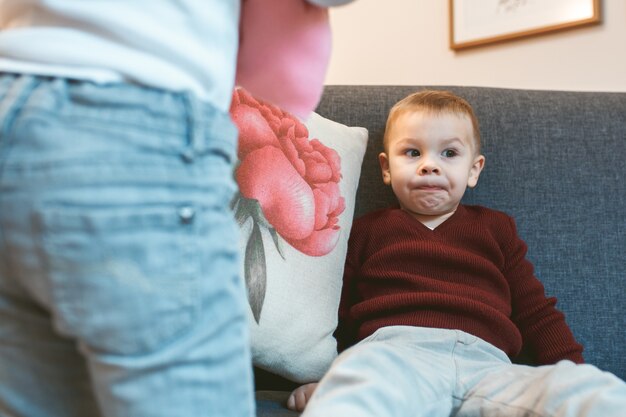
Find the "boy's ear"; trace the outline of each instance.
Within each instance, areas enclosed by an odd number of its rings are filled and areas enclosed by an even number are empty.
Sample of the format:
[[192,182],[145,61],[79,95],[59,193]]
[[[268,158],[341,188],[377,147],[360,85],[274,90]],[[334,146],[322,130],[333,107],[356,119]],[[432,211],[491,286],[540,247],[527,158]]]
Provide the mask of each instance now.
[[470,170],[470,174],[468,180],[468,187],[472,188],[476,186],[481,172],[484,166],[485,162],[485,157],[482,155],[478,155],[474,160],[473,164]]
[[388,157],[385,152],[383,152],[379,154],[379,161],[382,173],[383,181],[386,185],[390,185],[391,183],[391,177],[389,165],[389,161]]

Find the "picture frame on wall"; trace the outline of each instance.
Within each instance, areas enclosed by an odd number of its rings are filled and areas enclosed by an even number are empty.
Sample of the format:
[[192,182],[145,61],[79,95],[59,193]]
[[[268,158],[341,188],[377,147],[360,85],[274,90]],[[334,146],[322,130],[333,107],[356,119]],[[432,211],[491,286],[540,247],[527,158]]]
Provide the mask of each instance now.
[[449,0],[450,30],[450,49],[459,50],[552,32],[600,23],[600,0]]

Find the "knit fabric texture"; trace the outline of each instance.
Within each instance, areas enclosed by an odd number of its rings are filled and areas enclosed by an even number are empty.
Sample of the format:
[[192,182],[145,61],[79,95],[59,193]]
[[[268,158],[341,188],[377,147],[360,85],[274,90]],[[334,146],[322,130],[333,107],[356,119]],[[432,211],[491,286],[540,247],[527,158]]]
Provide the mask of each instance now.
[[344,286],[340,309],[340,326],[336,334],[341,348],[362,339],[384,326],[403,325],[461,330],[479,337],[491,343],[513,358],[520,352],[523,345],[536,364],[551,364],[563,359],[583,363],[582,346],[576,342],[561,312],[555,308],[556,298],[546,297],[543,285],[534,275],[532,264],[526,259],[527,245],[518,237],[514,220],[502,212],[481,207],[460,205],[453,216],[434,230],[429,229],[403,210],[397,209],[378,210],[359,219],[353,224],[344,276]]

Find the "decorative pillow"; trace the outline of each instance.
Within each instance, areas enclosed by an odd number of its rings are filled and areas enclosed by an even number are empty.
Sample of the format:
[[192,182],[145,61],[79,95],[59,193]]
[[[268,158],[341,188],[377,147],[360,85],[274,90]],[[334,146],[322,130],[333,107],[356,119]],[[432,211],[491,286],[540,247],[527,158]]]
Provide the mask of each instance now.
[[347,243],[354,213],[354,201],[367,141],[367,129],[341,125],[313,113],[305,123],[275,106],[254,98],[243,89],[236,89],[230,114],[240,130],[238,156],[240,161],[235,174],[241,192],[234,202],[234,209],[242,231],[242,270],[246,280],[249,302],[253,361],[256,366],[296,382],[318,381],[336,356],[336,341],[332,336],[337,324],[337,315]]

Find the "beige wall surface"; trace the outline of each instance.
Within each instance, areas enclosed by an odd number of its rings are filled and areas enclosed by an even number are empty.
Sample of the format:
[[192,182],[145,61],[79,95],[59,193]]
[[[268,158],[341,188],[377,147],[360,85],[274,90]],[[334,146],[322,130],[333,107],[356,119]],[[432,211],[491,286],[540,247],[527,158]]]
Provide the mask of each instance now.
[[448,0],[357,0],[349,5],[332,9],[331,18],[334,40],[333,53],[325,84],[439,85],[466,85],[516,88],[597,91],[626,91],[626,0],[601,0],[601,24],[557,32],[459,51],[449,49],[449,19]]

